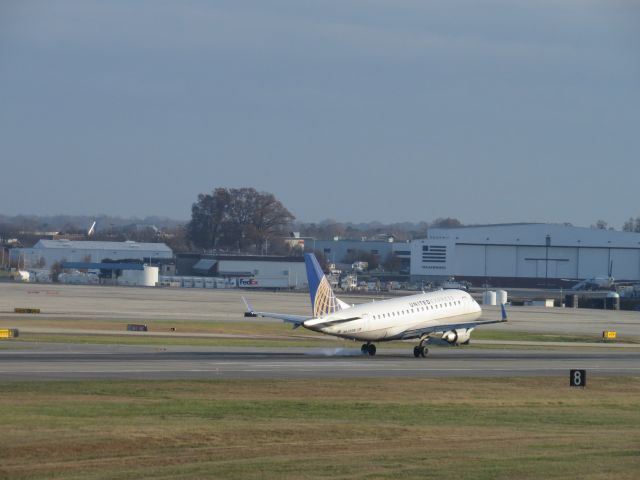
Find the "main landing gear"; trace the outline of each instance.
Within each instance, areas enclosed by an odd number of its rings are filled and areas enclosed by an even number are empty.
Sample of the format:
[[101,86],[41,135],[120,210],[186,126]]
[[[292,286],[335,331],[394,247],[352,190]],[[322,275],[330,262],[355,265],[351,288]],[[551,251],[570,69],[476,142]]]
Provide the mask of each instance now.
[[413,350],[414,357],[418,358],[420,357],[425,358],[428,354],[428,348],[425,346],[419,345],[421,346],[415,346]]
[[420,343],[419,345],[414,347],[413,352],[415,358],[420,358],[418,357],[425,358],[428,354],[428,348],[423,344],[425,343],[427,339],[421,339]]
[[362,354],[367,354],[370,356],[375,356],[376,352],[376,348],[374,344],[368,343],[361,345],[361,350]]

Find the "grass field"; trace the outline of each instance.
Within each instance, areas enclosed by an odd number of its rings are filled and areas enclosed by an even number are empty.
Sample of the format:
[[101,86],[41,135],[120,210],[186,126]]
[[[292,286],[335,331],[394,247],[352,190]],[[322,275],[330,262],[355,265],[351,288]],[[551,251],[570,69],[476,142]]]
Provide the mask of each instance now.
[[153,320],[145,321],[127,320],[117,318],[105,319],[72,318],[58,317],[28,318],[16,317],[1,321],[3,325],[11,325],[15,327],[58,328],[86,330],[111,330],[115,333],[125,331],[128,323],[144,323],[151,332],[170,332],[173,327],[179,332],[202,333],[241,334],[291,336],[318,336],[319,334],[303,328],[294,329],[282,322],[266,320],[240,321],[215,321],[209,320],[195,321],[191,320],[186,321]]
[[[170,333],[172,327],[181,334],[193,334],[193,337],[156,337],[144,335],[136,336],[124,336],[128,321],[120,319],[46,318],[19,318],[2,321],[6,326],[28,328],[74,329],[78,332],[72,335],[68,334],[22,333],[20,340],[27,341],[76,343],[144,345],[235,346],[271,346],[275,347],[294,346],[336,346],[359,347],[359,343],[327,336],[301,328],[295,329],[280,322],[259,320],[255,321],[194,321],[174,322],[163,320],[155,320],[146,322],[150,332]],[[539,342],[579,342],[594,343],[602,341],[598,335],[577,335],[534,333],[510,330],[487,330],[480,328],[474,331],[472,340],[530,341]],[[399,348],[406,347],[407,343],[379,343],[380,348]],[[238,338],[213,338],[197,337],[201,334],[214,334],[236,336]],[[113,332],[113,334],[93,335],[89,330],[101,330]],[[626,343],[638,343],[637,337],[617,340]],[[83,334],[82,330],[87,330],[87,334]],[[1,341],[0,348],[4,348]]]
[[640,378],[590,378],[587,389],[571,389],[563,378],[370,380],[256,381],[144,381],[3,382],[0,386],[0,407],[2,411],[0,478],[128,479],[133,478],[228,478],[232,479],[319,478],[449,478],[526,479],[531,478],[636,479],[640,468]]

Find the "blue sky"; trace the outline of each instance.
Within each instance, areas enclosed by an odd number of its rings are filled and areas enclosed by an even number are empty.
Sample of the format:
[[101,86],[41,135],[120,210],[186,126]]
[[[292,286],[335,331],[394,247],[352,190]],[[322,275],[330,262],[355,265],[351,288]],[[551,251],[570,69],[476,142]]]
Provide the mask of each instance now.
[[197,194],[218,187],[250,186],[274,193],[300,220],[383,221],[417,221],[452,215],[467,223],[526,221],[572,222],[584,226],[602,218],[619,227],[627,217],[640,215],[640,3],[629,1],[405,1],[401,0],[171,1],[4,0],[0,5],[0,97],[1,213],[151,215],[187,218]]

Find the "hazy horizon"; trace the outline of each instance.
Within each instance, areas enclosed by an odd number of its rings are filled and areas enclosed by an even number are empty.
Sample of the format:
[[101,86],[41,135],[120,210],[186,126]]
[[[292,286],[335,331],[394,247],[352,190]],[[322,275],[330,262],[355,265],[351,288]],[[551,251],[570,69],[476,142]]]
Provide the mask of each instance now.
[[[14,215],[7,215],[0,212],[0,222],[3,216],[13,217],[38,218],[65,217],[86,217],[87,222],[87,226],[93,221],[98,221],[96,227],[100,230],[100,219],[105,217],[111,219],[117,219],[125,222],[137,220],[144,221],[156,220],[160,223],[166,222],[175,223],[185,223],[189,222],[190,218],[173,218],[160,215],[124,216],[107,214],[103,213],[91,215],[92,214],[79,214],[77,215],[64,213],[47,215],[27,214],[23,213]],[[431,224],[436,220],[442,219],[447,217],[441,217],[418,220],[414,221],[408,220],[395,220],[388,222],[383,222],[376,220],[367,221],[353,220],[339,220],[329,217],[316,221],[308,221],[296,218],[293,222],[294,225],[299,224],[309,224],[326,225],[336,223],[347,225],[352,225],[357,227],[378,225],[385,226],[408,224],[417,226],[421,223]],[[485,223],[475,222],[466,223],[461,221],[462,226],[479,226],[491,224],[508,224],[512,223],[521,224],[541,223],[560,224],[568,224],[576,227],[595,228],[595,224],[597,220],[604,220],[608,223],[607,228],[612,228],[617,231],[622,230],[622,225],[618,225],[610,223],[605,219],[597,219],[589,224],[580,225],[568,220],[557,222],[541,222],[526,220],[527,219],[514,222],[489,222]],[[84,226],[78,224],[77,227],[80,228]],[[451,217],[459,220],[459,218]]]
[[431,221],[438,217],[454,217],[466,224],[525,222],[571,223],[586,227],[602,219],[619,229],[627,218],[640,216],[637,181],[640,170],[640,139],[637,129],[640,106],[640,4],[621,1],[495,1],[419,2],[414,0],[236,1],[153,1],[7,0],[0,7],[0,149],[2,160],[1,214],[69,215],[158,216],[187,221],[195,197],[216,187],[250,187],[273,193],[301,222],[318,222],[330,218],[346,223]]

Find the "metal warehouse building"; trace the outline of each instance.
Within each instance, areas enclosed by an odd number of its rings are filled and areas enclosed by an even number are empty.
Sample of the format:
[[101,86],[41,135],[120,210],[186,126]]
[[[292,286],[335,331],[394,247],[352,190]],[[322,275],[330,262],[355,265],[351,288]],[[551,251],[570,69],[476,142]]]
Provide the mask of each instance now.
[[25,268],[50,268],[54,262],[91,262],[98,263],[105,259],[119,260],[128,259],[138,259],[150,262],[159,259],[169,259],[173,257],[173,251],[163,243],[140,243],[132,241],[118,242],[92,241],[48,240],[40,240],[31,248],[12,249],[11,254],[12,260],[20,258],[20,264],[24,263]]
[[237,280],[240,287],[272,288],[301,288],[307,286],[307,278],[304,260],[303,256],[295,257],[203,254],[186,253],[176,255],[176,262],[177,274],[181,276],[232,278]]
[[460,280],[467,280],[476,285],[488,284],[492,285],[533,287],[570,286],[577,281],[610,274],[618,281],[640,281],[640,234],[569,226],[558,224],[523,223],[449,228],[430,228],[426,239],[412,241],[411,251],[411,276],[416,279],[439,280],[453,276]]

